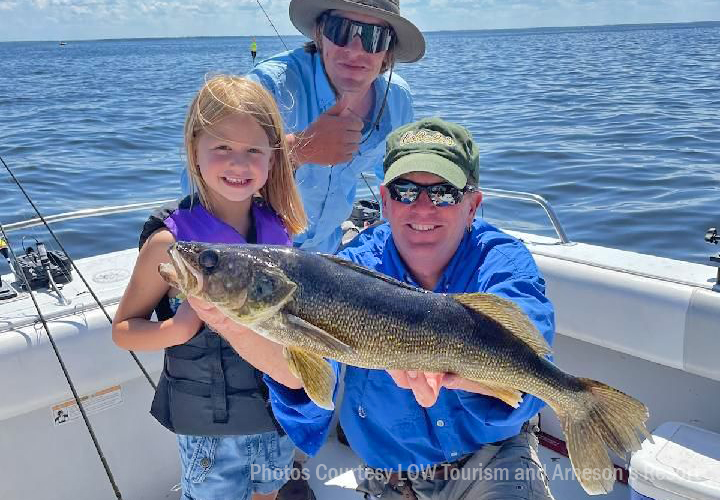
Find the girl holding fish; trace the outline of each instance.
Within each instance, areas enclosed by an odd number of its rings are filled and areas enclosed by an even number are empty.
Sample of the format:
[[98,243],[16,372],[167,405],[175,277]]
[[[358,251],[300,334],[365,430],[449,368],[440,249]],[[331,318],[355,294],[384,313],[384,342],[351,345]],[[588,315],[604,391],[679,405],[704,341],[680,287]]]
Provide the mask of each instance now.
[[[305,230],[306,218],[294,180],[282,121],[272,96],[259,85],[241,77],[217,76],[207,81],[192,101],[184,124],[188,174],[194,186],[193,194],[173,206],[158,210],[145,224],[140,239],[140,252],[130,281],[113,320],[113,339],[119,347],[132,350],[165,350],[164,366],[150,412],[165,427],[177,434],[182,470],[183,499],[235,498],[273,500],[292,467],[294,446],[272,415],[263,373],[291,388],[302,387],[298,379],[289,374],[279,346],[247,330],[241,341],[229,341],[204,325],[189,303],[158,274],[158,265],[170,261],[167,249],[174,241],[195,241],[215,243],[256,243],[290,245],[292,236]],[[158,320],[150,319],[154,310]]]

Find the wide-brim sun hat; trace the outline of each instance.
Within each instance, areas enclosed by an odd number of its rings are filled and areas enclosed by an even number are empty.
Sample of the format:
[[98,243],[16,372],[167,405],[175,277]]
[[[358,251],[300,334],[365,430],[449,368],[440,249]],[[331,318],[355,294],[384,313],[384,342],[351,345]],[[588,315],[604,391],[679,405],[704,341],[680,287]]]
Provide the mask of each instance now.
[[355,12],[372,16],[387,22],[395,30],[395,43],[394,54],[396,62],[414,62],[422,58],[425,52],[425,40],[419,29],[412,23],[400,15],[399,0],[291,0],[289,7],[289,14],[291,22],[300,32],[309,38],[314,40],[315,36],[314,31],[316,21],[323,12],[330,10],[341,10]]

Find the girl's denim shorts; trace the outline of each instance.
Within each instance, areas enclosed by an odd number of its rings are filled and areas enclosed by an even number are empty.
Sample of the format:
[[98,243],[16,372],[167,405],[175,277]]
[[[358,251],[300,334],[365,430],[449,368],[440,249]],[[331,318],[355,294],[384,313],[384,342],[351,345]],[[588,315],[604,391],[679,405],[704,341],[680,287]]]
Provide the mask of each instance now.
[[260,434],[240,436],[198,436],[178,435],[178,439],[182,471],[181,485],[183,493],[182,500],[243,500],[250,499],[253,493],[266,494],[279,490],[291,476],[294,453],[294,445],[287,435],[281,437],[276,431]]

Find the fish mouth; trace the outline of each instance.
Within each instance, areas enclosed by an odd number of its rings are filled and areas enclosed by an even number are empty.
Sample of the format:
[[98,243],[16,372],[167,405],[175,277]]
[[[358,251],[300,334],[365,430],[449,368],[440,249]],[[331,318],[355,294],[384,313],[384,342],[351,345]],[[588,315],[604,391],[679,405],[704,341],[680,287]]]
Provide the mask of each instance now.
[[195,267],[188,263],[187,258],[179,250],[176,244],[173,244],[168,250],[171,259],[171,263],[164,263],[160,264],[158,270],[160,274],[167,283],[181,291],[187,295],[198,295],[202,291],[203,277],[199,270],[195,269]]

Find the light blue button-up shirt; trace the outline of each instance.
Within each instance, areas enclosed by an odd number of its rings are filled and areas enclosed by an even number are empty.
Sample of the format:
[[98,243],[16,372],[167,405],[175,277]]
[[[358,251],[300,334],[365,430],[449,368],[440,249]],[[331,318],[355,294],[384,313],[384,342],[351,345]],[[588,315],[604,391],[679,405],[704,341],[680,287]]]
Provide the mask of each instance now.
[[[377,130],[372,129],[388,85],[388,74],[380,75],[373,84],[375,100],[371,119],[366,124],[362,139],[370,135],[350,162],[328,166],[306,164],[297,169],[295,176],[309,222],[307,231],[295,237],[294,244],[308,250],[332,254],[336,251],[342,236],[340,224],[350,216],[355,198],[357,183],[361,172],[374,173],[377,179],[384,177],[382,164],[385,152],[385,139],[392,130],[413,120],[412,98],[407,83],[398,75],[393,73],[387,98],[387,102]],[[322,114],[336,103],[336,97],[325,72],[319,55],[310,53],[301,48],[288,52],[279,54],[257,65],[247,77],[261,84],[274,95],[283,118],[286,133],[295,133],[304,130]],[[189,193],[187,174],[183,169],[181,180],[183,192]]]
[[[533,417],[545,404],[537,397],[526,394],[518,408],[513,408],[498,399],[460,390],[442,389],[436,403],[430,409],[419,406],[411,391],[399,388],[385,370],[371,370],[347,365],[345,376],[345,393],[340,412],[341,423],[353,450],[371,467],[404,471],[413,466],[426,466],[454,460],[479,449],[485,444],[502,440],[518,434],[524,422]],[[530,253],[520,241],[480,219],[475,219],[471,232],[465,234],[456,252],[444,271],[434,291],[440,293],[492,293],[515,302],[529,317],[551,346],[554,339],[554,309],[545,295],[545,282]],[[308,399],[303,390],[289,390],[266,375],[274,415],[296,444],[306,452],[316,453],[327,434],[332,413],[318,407]],[[342,258],[413,285],[418,286],[399,254],[388,225],[384,224],[365,231],[338,254]],[[338,363],[332,360],[333,367],[338,374]]]
[[[413,120],[412,99],[406,82],[397,74],[392,75],[386,106],[379,124],[379,130],[371,130],[381,106],[388,83],[387,74],[378,77],[373,84],[375,99],[371,120],[366,123],[363,138],[370,134],[351,161],[330,167],[313,164],[302,165],[296,172],[295,176],[309,220],[308,231],[295,237],[294,244],[308,250],[334,254],[341,239],[340,224],[350,216],[355,198],[357,183],[361,172],[374,173],[379,180],[383,177],[382,164],[385,152],[385,139],[392,130]],[[311,54],[301,48],[278,55],[257,65],[248,77],[260,83],[275,96],[288,134],[303,131],[322,114],[336,103],[336,97],[325,72],[319,54]]]
[[[393,74],[385,108],[377,130],[370,129],[380,110],[388,83],[387,74],[378,77],[373,84],[375,99],[371,120],[367,123],[363,138],[370,134],[350,162],[329,166],[310,164],[303,165],[294,173],[309,220],[307,231],[295,237],[295,245],[307,250],[334,254],[342,236],[340,224],[350,216],[360,172],[373,172],[378,180],[383,178],[382,162],[385,155],[385,139],[392,130],[413,120],[412,98],[406,82],[398,74]],[[336,98],[319,55],[297,49],[276,56],[257,65],[248,76],[261,84],[274,95],[280,109],[287,134],[303,131],[323,113],[336,104]]]

